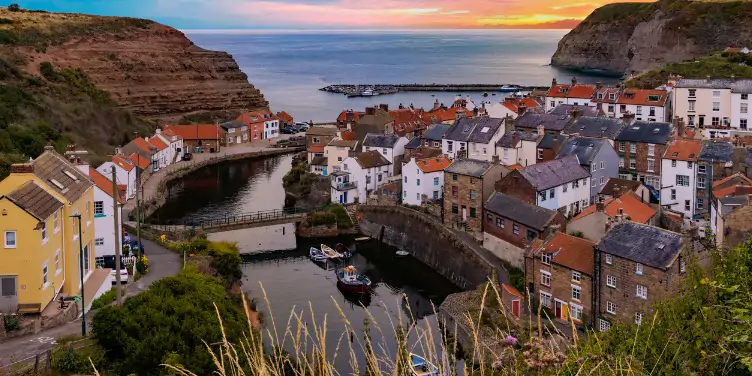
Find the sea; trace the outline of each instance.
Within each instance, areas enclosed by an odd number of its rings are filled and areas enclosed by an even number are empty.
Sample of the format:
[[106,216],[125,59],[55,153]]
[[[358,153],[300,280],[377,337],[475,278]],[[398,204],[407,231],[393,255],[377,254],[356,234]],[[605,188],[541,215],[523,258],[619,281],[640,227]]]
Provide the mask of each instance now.
[[242,71],[247,74],[251,83],[261,90],[273,111],[287,111],[298,121],[332,122],[343,109],[363,110],[365,107],[384,103],[393,108],[400,105],[430,108],[436,100],[450,106],[456,95],[471,96],[474,102],[503,100],[503,93],[489,93],[489,97],[482,97],[482,93],[413,92],[392,94],[366,98],[348,98],[343,95],[324,92],[319,89],[332,84],[490,84],[549,85],[554,77],[561,83],[577,76],[578,82],[616,82],[614,78],[596,76],[549,66],[550,59],[566,30],[334,30],[327,31],[230,30],[182,30],[193,42],[204,49],[225,51],[233,55]]

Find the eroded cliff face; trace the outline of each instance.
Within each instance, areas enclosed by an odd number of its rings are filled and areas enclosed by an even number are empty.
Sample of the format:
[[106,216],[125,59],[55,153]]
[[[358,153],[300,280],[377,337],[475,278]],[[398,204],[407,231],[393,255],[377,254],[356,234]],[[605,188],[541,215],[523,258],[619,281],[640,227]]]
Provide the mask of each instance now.
[[752,40],[752,2],[744,1],[710,2],[700,2],[681,0],[664,0],[654,3],[623,3],[606,5],[596,10],[560,41],[557,50],[550,61],[554,65],[571,69],[596,70],[617,74],[639,72],[660,67],[669,63],[685,61],[731,46],[749,45]]
[[182,32],[164,25],[152,23],[145,27],[129,28],[110,33],[106,32],[93,36],[77,36],[58,45],[48,47],[43,51],[28,49],[26,53],[28,58],[27,70],[34,71],[42,61],[49,61],[56,67],[72,66],[82,69],[98,87],[108,92],[119,106],[141,116],[163,120],[176,120],[184,115],[205,111],[230,110],[250,110],[269,106],[267,102],[258,89],[248,82],[248,78],[239,68],[232,56],[224,52],[205,50],[193,44]]

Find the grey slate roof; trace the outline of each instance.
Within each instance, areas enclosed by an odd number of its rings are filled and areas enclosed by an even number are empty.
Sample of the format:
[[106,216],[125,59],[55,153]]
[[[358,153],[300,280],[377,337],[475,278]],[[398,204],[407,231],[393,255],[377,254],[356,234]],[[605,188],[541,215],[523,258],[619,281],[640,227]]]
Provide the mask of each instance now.
[[526,112],[526,113],[517,118],[515,122],[515,127],[520,128],[524,128],[533,130],[537,129],[538,125],[543,125],[544,129],[548,131],[562,131],[568,123],[572,120],[572,117],[568,115],[542,114],[531,112]]
[[327,166],[328,164],[328,160],[326,157],[322,156],[317,156],[312,159],[310,164],[312,165]]
[[504,119],[499,118],[481,117],[476,117],[472,118],[463,118],[457,119],[445,135],[445,139],[456,141],[469,142],[485,144],[491,141],[492,138],[502,126]]
[[723,141],[711,141],[703,145],[702,149],[698,158],[698,160],[708,162],[731,162],[733,158],[733,146],[731,142]]
[[436,124],[429,126],[423,137],[427,140],[437,141],[441,141],[446,133],[450,129],[452,125],[448,124],[444,124],[440,123],[441,124]]
[[566,136],[560,135],[553,135],[546,133],[538,143],[537,148],[544,149],[553,149],[555,143],[561,142],[566,140]]
[[617,136],[624,126],[626,124],[620,119],[602,117],[580,116],[568,125],[561,132],[568,135],[575,134],[586,137],[613,139]]
[[356,154],[354,157],[358,163],[362,168],[371,168],[383,166],[392,164],[377,151],[369,151]]
[[634,121],[628,125],[624,126],[614,140],[620,141],[639,142],[655,144],[664,144],[669,140],[671,133],[673,127],[671,123],[659,122]]
[[496,146],[507,148],[514,148],[517,142],[514,142],[519,140],[526,141],[537,141],[539,135],[529,132],[517,131],[513,131],[505,134],[496,144]]
[[511,196],[501,193],[496,192],[486,203],[484,207],[486,210],[500,216],[507,218],[531,228],[541,231],[545,229],[557,215],[556,211],[543,208],[539,206],[530,204]]
[[[62,156],[53,150],[48,150],[45,146],[45,151],[32,162],[34,169],[34,173],[40,180],[44,181],[49,189],[55,190],[66,198],[70,202],[74,202],[80,198],[93,184],[89,177]],[[59,188],[52,180],[61,184],[63,188]]]
[[748,79],[709,79],[711,80],[703,79],[681,79],[676,82],[676,88],[698,88],[721,89],[732,89],[732,92],[741,93],[752,93],[752,80]]
[[421,139],[418,137],[413,137],[415,138],[411,139],[405,147],[407,149],[417,149],[421,144]]
[[607,140],[599,139],[592,139],[579,137],[570,139],[560,148],[557,158],[562,158],[567,156],[576,155],[581,165],[589,167],[599,151],[605,144],[611,147]]
[[670,267],[682,249],[683,242],[680,234],[655,227],[631,222],[621,222],[611,228],[596,246],[598,250],[610,254],[653,267],[665,270]]
[[237,121],[228,121],[230,122],[221,123],[220,125],[223,129],[227,130],[235,128],[240,128],[244,126],[245,124],[241,122]]
[[364,147],[390,148],[393,148],[399,139],[400,137],[396,134],[387,134],[389,135],[373,133],[368,133],[365,137],[363,144]]
[[495,164],[491,162],[470,159],[455,159],[451,165],[443,171],[455,174],[470,176],[480,178]]
[[33,180],[29,180],[18,188],[5,196],[14,203],[42,222],[65,205],[37,184]]
[[590,173],[581,166],[576,155],[572,155],[561,158],[528,166],[518,170],[538,191],[549,189],[554,187],[580,179],[590,178]]
[[560,115],[570,115],[572,110],[579,110],[583,112],[579,116],[597,117],[602,115],[600,108],[596,106],[577,105],[563,104],[558,104],[555,108],[548,112],[549,114]]
[[[613,196],[615,188],[620,187],[626,187],[628,190],[635,191],[643,184],[637,180],[630,180],[614,178],[609,178],[606,184],[601,190],[600,194]],[[627,192],[621,192],[622,194]]]
[[739,196],[735,196],[723,197],[718,199],[721,204],[719,211],[721,216],[724,216],[741,207],[749,204],[749,197],[746,195]]
[[752,94],[752,80],[748,79],[745,79],[741,80],[736,80],[732,83],[731,88],[732,93]]

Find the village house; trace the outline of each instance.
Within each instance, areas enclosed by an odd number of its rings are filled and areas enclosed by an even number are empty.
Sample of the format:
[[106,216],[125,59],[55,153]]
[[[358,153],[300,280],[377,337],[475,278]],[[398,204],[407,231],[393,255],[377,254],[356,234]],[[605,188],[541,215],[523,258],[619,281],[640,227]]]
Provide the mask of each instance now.
[[623,128],[616,137],[614,146],[619,156],[619,179],[637,180],[647,186],[653,187],[660,192],[661,188],[661,165],[660,160],[665,151],[666,145],[671,137],[672,123],[634,121]]
[[710,128],[728,128],[738,130],[748,130],[749,112],[749,97],[752,92],[752,80],[746,79],[708,79],[678,79],[673,92],[673,115],[684,120],[689,127]]
[[481,217],[484,203],[494,191],[494,183],[504,176],[508,170],[503,166],[491,162],[461,158],[454,160],[451,165],[444,170],[444,210],[443,223],[448,226],[459,227],[477,234],[481,234],[483,227],[483,222]]
[[368,197],[381,185],[387,183],[392,175],[391,170],[391,163],[381,154],[375,150],[363,152],[347,158],[341,163],[342,170],[331,173],[331,179],[332,183],[331,192],[331,201],[337,203],[348,204],[360,202],[366,202]]
[[485,107],[489,117],[496,118],[504,118],[508,116],[512,118],[516,118],[529,110],[536,111],[538,110],[543,111],[543,106],[533,98],[529,97],[521,98],[507,97],[503,101],[490,104]]
[[581,166],[576,155],[572,155],[561,158],[521,168],[513,171],[496,183],[496,191],[518,198],[528,203],[533,204],[552,210],[559,210],[564,216],[574,216],[590,204],[590,189],[588,185],[590,178],[590,172]]
[[609,179],[618,176],[618,169],[619,157],[607,140],[578,137],[567,140],[564,145],[560,148],[557,158],[563,158],[569,156],[577,156],[579,162],[582,167],[590,171],[591,178],[590,191],[590,204],[595,203],[601,190]]
[[651,203],[651,193],[640,181],[620,179],[616,178],[611,178],[601,190],[600,195],[603,199],[616,198],[629,191],[634,192],[641,202],[646,203]]
[[537,163],[537,145],[540,137],[536,133],[517,131],[511,131],[503,135],[496,144],[496,153],[499,157],[499,162],[503,165],[507,166],[515,164],[526,166]]
[[442,141],[442,150],[445,156],[452,160],[458,158],[458,152],[464,151],[464,155],[471,159],[487,161],[492,161],[496,155],[496,143],[503,135],[505,130],[503,126],[504,119],[485,117],[477,117],[475,118],[461,118],[456,120],[454,124],[446,133]]
[[[566,136],[559,134],[554,134],[546,133],[541,137],[539,137],[536,147],[536,163],[541,163],[550,161],[555,159],[560,149],[567,140]],[[534,133],[538,135],[542,133]]]
[[0,283],[4,286],[14,286],[7,294],[5,289],[0,304],[0,312],[42,312],[61,292],[71,297],[80,293],[80,255],[83,254],[84,284],[94,271],[94,191],[92,181],[75,166],[58,153],[50,146],[46,146],[41,155],[28,163],[14,164],[10,167],[10,175],[0,182],[0,211],[4,219],[0,222],[0,230],[3,234],[3,250],[0,255]]
[[609,141],[609,146],[613,148],[614,140],[626,124],[622,119],[618,119],[603,117],[578,116],[562,130],[561,134],[571,137],[583,137],[597,139],[603,139]]
[[309,164],[309,172],[319,175],[327,176],[330,172],[328,165],[328,158],[322,155],[318,155],[313,157]]
[[172,130],[161,131],[158,127],[155,132],[155,137],[159,138],[164,142],[169,145],[168,160],[169,161],[168,165],[173,164],[179,161],[182,157],[184,150],[183,142],[182,138],[178,135]]
[[614,322],[641,324],[653,316],[656,303],[673,295],[686,270],[686,258],[681,254],[685,242],[682,235],[655,227],[626,221],[614,225],[596,245],[595,268],[597,290],[597,308],[598,316],[597,327],[599,331],[609,330]]
[[167,132],[169,130],[183,139],[184,152],[195,153],[217,153],[221,151],[221,147],[226,139],[226,131],[217,124],[193,124],[189,125],[165,125],[163,131]]
[[440,105],[437,98],[432,109],[424,113],[424,119],[429,123],[434,123],[453,124],[457,119],[466,117],[469,118],[475,116],[474,112],[463,105],[462,101],[458,102],[456,101],[452,106],[448,108],[443,105]]
[[148,162],[148,167],[147,169],[149,172],[157,170],[158,161],[156,159],[155,155],[157,151],[156,147],[147,142],[143,137],[137,137],[121,148],[116,148],[115,154],[124,154],[128,155],[132,154],[136,154],[139,160],[138,164],[140,165],[144,160]]
[[405,147],[409,142],[407,138],[394,134],[384,134],[368,133],[362,143],[362,150],[365,152],[372,151],[376,151],[386,158],[393,166],[393,175],[400,175],[401,171],[403,155],[405,154]]
[[358,141],[362,143],[364,140],[366,135],[370,133],[385,134],[394,134],[394,120],[389,113],[389,106],[386,104],[382,104],[377,107],[367,107],[364,115],[361,115],[356,123],[351,130],[356,133]]
[[[85,165],[78,166],[81,171],[87,174],[94,184],[94,200],[93,204],[95,237],[94,242],[94,252],[96,260],[100,260],[105,256],[115,256],[115,249],[122,249],[122,223],[123,219],[122,212],[122,206],[125,200],[119,195],[113,195],[113,191],[112,182],[107,176],[102,174],[93,168]],[[117,208],[113,202],[113,196],[117,198]],[[119,211],[118,212],[117,224],[115,220],[115,210]],[[117,233],[114,231],[117,227]]]
[[338,132],[337,128],[319,127],[310,127],[305,135],[306,139],[306,143],[307,159],[309,164],[312,164],[314,157],[324,157],[325,148],[328,143],[337,136]]
[[685,220],[692,219],[699,204],[697,200],[697,191],[698,187],[704,188],[710,185],[705,175],[702,176],[702,181],[698,181],[698,166],[697,162],[702,148],[701,140],[691,139],[677,139],[670,142],[661,160],[662,170],[662,186],[666,187],[660,196],[660,205],[674,211],[683,213]]
[[570,317],[576,324],[591,325],[595,322],[594,306],[597,288],[594,267],[594,242],[560,232],[554,235],[544,239],[537,240],[525,257],[526,282],[529,287],[528,295],[539,297],[539,304],[550,311],[551,317],[569,324]]
[[279,121],[279,127],[282,128],[294,125],[294,118],[289,114],[284,111],[276,112],[276,116]]
[[341,163],[349,156],[354,153],[358,145],[358,140],[346,140],[340,137],[335,137],[324,147],[324,155],[327,160],[327,165],[330,172],[341,170]]
[[394,132],[401,137],[405,137],[409,140],[420,137],[428,125],[422,115],[422,109],[416,109],[411,105],[407,108],[403,107],[400,103],[400,107],[396,110],[390,110],[389,114],[394,120]]
[[221,123],[220,126],[226,133],[226,143],[229,147],[233,144],[239,144],[246,143],[250,141],[250,134],[249,127],[242,122],[238,121],[228,121],[230,122]]
[[135,164],[130,158],[120,154],[112,156],[111,161],[107,161],[101,164],[97,169],[98,172],[111,179],[111,169],[113,165],[116,169],[116,180],[118,185],[126,185],[125,198],[128,199],[135,197],[136,193],[136,183],[137,173]]
[[595,106],[572,105],[570,104],[560,104],[556,106],[556,107],[546,113],[553,115],[564,116],[568,115],[574,118],[583,116],[592,117],[605,117],[605,113],[602,112],[599,107]]
[[581,232],[585,238],[596,242],[602,239],[612,224],[626,220],[654,226],[658,225],[657,216],[657,211],[647,204],[642,202],[638,196],[632,191],[628,191],[616,198],[608,198],[601,202],[597,202],[584,210],[570,221],[567,227],[570,233],[577,232]]
[[159,137],[154,136],[143,139],[153,148],[151,148],[154,152],[152,159],[154,166],[153,170],[157,171],[162,168],[167,167],[172,161],[170,158],[171,154],[171,150],[168,143],[164,141]]
[[525,249],[537,239],[545,238],[550,233],[558,231],[566,231],[566,220],[562,214],[556,211],[543,208],[523,201],[517,198],[501,193],[495,192],[485,203],[483,207],[483,215],[485,222],[483,229],[483,246],[499,258],[508,262],[515,267],[523,269],[525,262]]
[[418,206],[429,200],[437,201],[443,197],[444,187],[444,171],[452,162],[444,156],[431,158],[419,159],[414,158],[404,165],[402,169],[403,181],[403,187],[402,202],[406,204]]
[[592,101],[598,109],[602,111],[605,116],[615,118],[618,114],[616,105],[619,94],[622,89],[621,86],[617,87],[612,87],[600,86],[596,91]]
[[355,111],[352,109],[348,109],[342,111],[338,116],[336,121],[338,129],[346,129],[353,130],[353,125],[357,123],[360,117],[361,116],[365,115],[365,112],[359,111]]
[[630,88],[621,90],[616,101],[616,117],[623,117],[627,114],[632,114],[637,121],[662,122],[667,122],[671,120],[669,115],[670,111],[670,97],[669,92],[665,90],[635,89]]
[[280,129],[279,120],[276,115],[267,109],[257,111],[258,115],[262,118],[264,122],[263,135],[263,139],[266,140],[276,138],[280,135],[279,131]]
[[514,127],[516,131],[535,132],[541,135],[545,133],[548,134],[560,134],[563,129],[574,119],[570,114],[564,114],[560,115],[547,113],[543,114],[532,112],[527,112],[514,120]]
[[709,227],[715,239],[717,245],[729,248],[737,244],[727,242],[727,236],[731,231],[732,224],[728,219],[734,214],[740,212],[742,208],[749,206],[752,193],[752,179],[740,173],[731,176],[713,183],[713,196],[710,215]]
[[595,91],[601,87],[596,85],[578,84],[576,78],[572,77],[571,85],[562,84],[558,84],[555,78],[552,81],[552,85],[545,98],[545,109],[547,112],[553,109],[558,105],[562,104],[566,104],[578,106],[595,106],[595,104],[592,100],[594,97]]

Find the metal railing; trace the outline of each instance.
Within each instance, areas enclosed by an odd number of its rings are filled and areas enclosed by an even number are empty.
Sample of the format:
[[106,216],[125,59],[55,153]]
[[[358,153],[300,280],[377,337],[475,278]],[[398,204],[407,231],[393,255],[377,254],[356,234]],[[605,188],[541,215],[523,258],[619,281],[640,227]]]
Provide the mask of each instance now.
[[[50,349],[17,361],[15,361],[7,365],[0,365],[0,376],[39,374],[48,373],[52,371],[51,366],[53,349]],[[80,349],[90,347],[96,344],[94,340],[90,338],[85,338],[67,343],[63,346],[70,346],[75,349]]]
[[343,191],[347,190],[356,189],[357,187],[357,183],[356,181],[352,181],[350,182],[340,183],[332,182],[332,188],[333,188],[339,191]]
[[253,212],[222,217],[204,218],[192,218],[183,222],[183,226],[192,227],[208,228],[240,224],[244,224],[269,221],[291,218],[300,218],[309,213],[325,209],[324,206],[319,208],[305,209],[281,209]]

